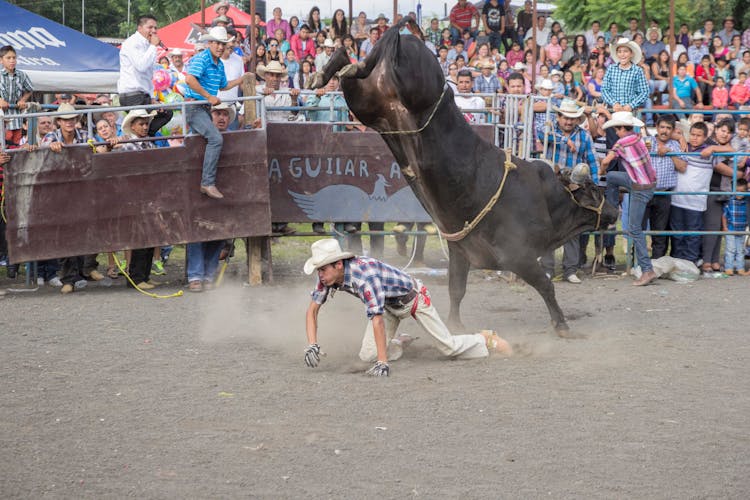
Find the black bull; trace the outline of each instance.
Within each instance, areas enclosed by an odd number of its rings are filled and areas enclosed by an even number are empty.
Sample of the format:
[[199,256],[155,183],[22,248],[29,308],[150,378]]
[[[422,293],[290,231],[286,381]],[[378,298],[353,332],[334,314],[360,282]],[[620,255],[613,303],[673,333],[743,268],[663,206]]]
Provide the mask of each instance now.
[[[481,212],[496,193],[503,177],[505,152],[479,138],[470,128],[454,103],[452,91],[447,87],[440,67],[435,58],[418,38],[410,35],[400,36],[399,29],[408,24],[412,28],[411,20],[405,20],[385,33],[363,64],[351,65],[344,48],[338,49],[323,70],[315,76],[312,87],[323,87],[334,74],[339,74],[344,96],[351,110],[362,123],[378,131],[392,152],[415,195],[444,234],[458,232]],[[509,170],[506,182],[498,200],[480,223],[461,240],[449,242],[449,288],[451,305],[449,323],[461,328],[460,303],[465,294],[469,268],[501,269],[514,272],[538,291],[546,303],[555,329],[560,333],[569,330],[556,299],[553,285],[537,261],[540,256],[557,248],[576,234],[616,222],[617,210],[603,201],[602,195],[590,179],[571,190],[566,189],[570,179],[558,175],[544,162],[528,162],[513,157],[516,169]]]

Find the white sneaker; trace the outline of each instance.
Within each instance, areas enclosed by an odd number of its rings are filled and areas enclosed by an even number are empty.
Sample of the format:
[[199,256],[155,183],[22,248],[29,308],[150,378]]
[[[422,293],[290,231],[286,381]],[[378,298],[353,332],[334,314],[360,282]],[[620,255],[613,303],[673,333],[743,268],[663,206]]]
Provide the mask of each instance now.
[[74,284],[74,286],[75,290],[79,290],[84,288],[86,287],[88,283],[87,280],[83,279],[82,280],[76,281]]
[[59,288],[63,286],[63,284],[60,279],[59,277],[55,276],[48,281],[48,285]]
[[578,284],[582,283],[581,279],[575,274],[571,274],[565,279],[570,283],[574,284]]
[[45,283],[45,281],[43,277],[39,277],[38,276],[37,281],[38,286],[43,286]]

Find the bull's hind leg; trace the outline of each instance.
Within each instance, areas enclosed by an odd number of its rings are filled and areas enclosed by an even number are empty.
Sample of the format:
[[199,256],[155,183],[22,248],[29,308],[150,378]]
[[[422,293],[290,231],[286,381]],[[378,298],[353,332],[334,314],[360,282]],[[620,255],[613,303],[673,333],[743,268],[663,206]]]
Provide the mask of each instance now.
[[569,327],[555,297],[554,287],[551,281],[544,272],[542,268],[536,260],[527,260],[508,267],[517,274],[527,283],[533,287],[542,297],[548,309],[553,326],[558,335],[562,337],[569,337]]
[[448,321],[448,326],[451,332],[464,332],[465,328],[461,321],[460,314],[460,304],[465,295],[468,274],[470,265],[469,262],[461,252],[453,248],[453,245],[449,245],[449,283],[450,311]]

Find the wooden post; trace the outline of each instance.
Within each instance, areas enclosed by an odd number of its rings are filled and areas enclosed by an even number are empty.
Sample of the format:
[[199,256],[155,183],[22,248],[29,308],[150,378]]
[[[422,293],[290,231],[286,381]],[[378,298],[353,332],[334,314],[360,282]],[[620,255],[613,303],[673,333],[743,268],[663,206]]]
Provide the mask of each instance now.
[[532,93],[535,85],[536,71],[536,65],[537,61],[538,53],[540,49],[537,44],[537,18],[538,14],[537,7],[537,0],[533,0],[533,6],[532,19],[533,17],[532,36],[533,43],[532,45],[534,49],[532,52],[533,57],[532,61],[531,76],[531,82]]
[[249,274],[248,283],[252,286],[262,285],[262,259],[261,257],[262,241],[264,237],[250,237],[245,239],[247,251]]
[[391,19],[391,24],[392,26],[395,22],[398,12],[398,2],[397,0],[393,0],[393,15]]
[[669,34],[670,59],[669,64],[669,74],[667,90],[668,92],[668,107],[671,107],[671,98],[672,94],[674,73],[673,68],[674,55],[676,47],[675,26],[675,0],[670,0]]
[[206,24],[205,17],[205,10],[206,6],[205,4],[205,0],[201,0],[200,4],[201,14],[201,28],[205,28]]
[[[245,125],[253,125],[257,118],[257,101],[243,101]],[[244,97],[256,96],[256,79],[254,73],[248,73],[248,75],[241,85],[242,93]]]
[[256,44],[255,31],[255,22],[256,0],[250,0],[250,17],[251,15],[250,24],[250,28],[249,32],[250,36],[250,40],[249,45],[251,53],[251,57],[248,69],[248,71],[255,73],[255,65]]
[[353,0],[349,0],[348,3],[348,11],[349,15],[348,26],[351,32],[351,30],[353,19]]

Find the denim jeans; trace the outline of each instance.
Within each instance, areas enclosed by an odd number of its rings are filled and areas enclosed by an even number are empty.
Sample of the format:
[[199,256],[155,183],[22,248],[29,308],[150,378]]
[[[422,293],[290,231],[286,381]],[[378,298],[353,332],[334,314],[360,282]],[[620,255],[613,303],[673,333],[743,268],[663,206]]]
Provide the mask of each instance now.
[[616,196],[620,187],[626,188],[630,190],[629,201],[629,208],[627,214],[627,227],[626,231],[629,236],[633,240],[637,262],[643,272],[651,271],[653,269],[647,248],[646,239],[642,226],[644,213],[647,205],[653,197],[654,189],[640,190],[632,190],[632,181],[626,172],[608,172],[607,177],[607,189],[608,199]]
[[[684,208],[672,205],[670,213],[670,228],[674,231],[701,231],[703,228],[703,212]],[[701,236],[697,235],[672,235],[672,244],[671,257],[685,259],[696,264],[700,258],[701,252]]]
[[193,243],[186,244],[187,260],[187,274],[189,282],[196,281],[213,281],[218,265],[219,256],[226,240],[218,240],[209,242]]
[[740,235],[727,235],[725,242],[725,259],[724,266],[725,270],[732,270],[736,271],[740,270],[744,270],[744,257],[745,253],[744,242],[744,236]]
[[203,164],[201,186],[214,186],[216,182],[217,165],[221,152],[223,144],[223,139],[221,134],[213,123],[210,112],[210,106],[206,105],[198,105],[196,106],[188,106],[186,110],[186,119],[189,126],[192,131],[206,138],[207,142]]

